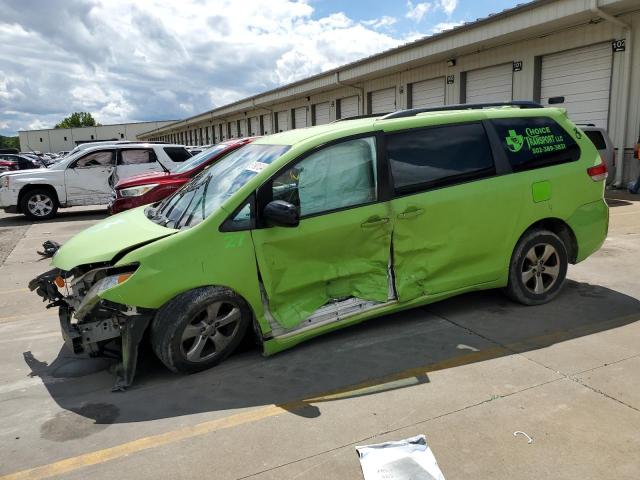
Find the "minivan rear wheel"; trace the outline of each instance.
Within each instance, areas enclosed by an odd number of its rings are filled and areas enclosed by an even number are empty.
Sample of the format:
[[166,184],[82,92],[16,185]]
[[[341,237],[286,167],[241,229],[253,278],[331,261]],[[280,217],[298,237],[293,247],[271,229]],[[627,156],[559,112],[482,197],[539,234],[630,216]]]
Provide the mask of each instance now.
[[179,295],[160,308],[151,326],[151,342],[156,355],[169,369],[175,372],[191,373],[201,371],[212,367],[219,363],[232,353],[241,341],[252,318],[251,312],[245,300],[228,288],[214,287],[202,287]]
[[568,257],[567,250],[562,240],[553,232],[546,230],[532,230],[524,235],[517,244],[511,259],[509,270],[509,279],[506,293],[513,300],[526,305],[537,305],[546,303],[553,299],[559,292],[565,280],[568,264]]

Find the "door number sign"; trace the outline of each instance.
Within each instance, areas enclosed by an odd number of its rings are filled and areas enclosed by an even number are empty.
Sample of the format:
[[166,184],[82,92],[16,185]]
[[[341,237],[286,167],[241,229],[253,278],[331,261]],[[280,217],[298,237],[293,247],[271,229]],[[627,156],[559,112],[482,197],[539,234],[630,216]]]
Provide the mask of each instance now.
[[613,40],[612,43],[612,51],[615,52],[624,52],[625,50],[625,39],[622,39],[618,40]]

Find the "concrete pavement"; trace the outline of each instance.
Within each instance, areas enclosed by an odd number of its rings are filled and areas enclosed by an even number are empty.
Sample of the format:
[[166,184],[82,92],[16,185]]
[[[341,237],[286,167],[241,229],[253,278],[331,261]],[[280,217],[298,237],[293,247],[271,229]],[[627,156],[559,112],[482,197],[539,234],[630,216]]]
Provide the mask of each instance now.
[[[69,211],[59,221],[30,225],[16,216],[0,215],[0,244],[12,246],[0,271],[0,478],[157,478],[362,479],[354,446],[424,433],[447,479],[490,478],[636,479],[640,477],[640,285],[640,201],[620,193],[612,199],[610,235],[601,252],[569,270],[570,280],[557,300],[541,307],[523,307],[509,302],[497,292],[476,293],[380,319],[320,338],[270,358],[262,358],[258,350],[247,342],[240,352],[215,369],[189,376],[171,375],[149,354],[142,363],[135,387],[122,395],[109,392],[113,377],[105,371],[109,361],[74,358],[63,349],[54,311],[46,311],[36,296],[25,291],[26,281],[48,268],[34,251],[46,239],[63,241],[105,215],[100,211]],[[529,433],[534,442],[512,435],[517,429]]]

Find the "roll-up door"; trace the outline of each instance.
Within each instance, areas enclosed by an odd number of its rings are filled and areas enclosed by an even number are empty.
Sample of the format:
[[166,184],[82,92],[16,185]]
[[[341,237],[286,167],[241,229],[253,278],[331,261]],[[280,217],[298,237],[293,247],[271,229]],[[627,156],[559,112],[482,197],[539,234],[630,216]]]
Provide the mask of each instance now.
[[252,117],[250,118],[249,119],[249,135],[252,136],[259,135],[259,126],[258,117]]
[[512,89],[513,67],[512,63],[509,63],[466,72],[466,103],[504,102],[508,102],[512,100]]
[[340,114],[337,118],[343,119],[353,117],[359,115],[359,98],[356,94],[356,96],[347,97],[339,100],[340,104]]
[[274,133],[272,125],[272,121],[271,114],[264,114],[263,116],[262,114],[263,129],[261,133],[261,134],[266,135],[272,134]]
[[610,43],[604,43],[544,56],[541,63],[541,80],[540,91],[541,103],[546,106],[553,97],[561,101],[551,105],[565,108],[573,121],[581,123],[592,123],[599,127],[607,129],[608,125],[609,104],[612,66],[612,52]]
[[388,113],[396,110],[396,91],[395,87],[374,91],[369,93],[370,97],[370,113],[376,114],[377,113]]
[[313,106],[313,125],[321,125],[326,124],[330,122],[330,106],[329,102],[323,102]]
[[281,112],[277,112],[277,128],[278,132],[283,131],[285,131],[289,129],[289,125],[288,118],[289,111],[279,111]]
[[421,108],[438,107],[445,104],[445,81],[444,77],[437,78],[413,83],[410,85],[411,99],[411,103],[410,108]]
[[296,108],[294,111],[294,120],[295,122],[294,127],[297,128],[303,128],[307,127],[307,111],[306,107],[302,107],[300,108]]

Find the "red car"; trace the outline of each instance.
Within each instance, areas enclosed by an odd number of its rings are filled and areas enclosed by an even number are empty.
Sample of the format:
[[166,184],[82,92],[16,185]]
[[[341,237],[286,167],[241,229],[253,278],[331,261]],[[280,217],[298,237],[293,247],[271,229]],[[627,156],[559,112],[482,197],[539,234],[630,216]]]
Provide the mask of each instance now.
[[174,192],[205,168],[229,153],[253,141],[256,137],[247,137],[222,142],[198,154],[187,160],[172,172],[157,172],[129,177],[118,182],[115,187],[115,199],[109,204],[109,213],[114,214],[136,207],[160,201]]

